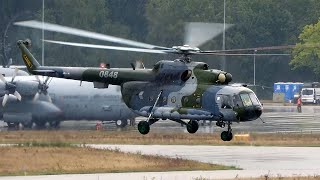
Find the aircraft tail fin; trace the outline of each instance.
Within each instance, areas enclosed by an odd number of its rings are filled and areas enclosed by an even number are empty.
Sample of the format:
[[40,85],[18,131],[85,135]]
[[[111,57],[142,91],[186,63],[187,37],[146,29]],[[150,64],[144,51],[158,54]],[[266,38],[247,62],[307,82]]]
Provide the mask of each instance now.
[[17,43],[17,44],[20,49],[22,54],[22,58],[29,72],[31,73],[36,70],[40,67],[40,64],[38,62],[30,52],[27,48],[31,46],[31,42],[28,38],[27,40],[19,40]]

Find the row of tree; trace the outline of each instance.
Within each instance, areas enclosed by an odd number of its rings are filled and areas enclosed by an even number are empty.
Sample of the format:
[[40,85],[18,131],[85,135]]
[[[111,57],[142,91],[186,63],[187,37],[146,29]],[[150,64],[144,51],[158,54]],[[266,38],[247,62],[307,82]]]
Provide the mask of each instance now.
[[[60,0],[45,0],[45,21],[139,41],[157,45],[170,47],[174,45],[182,45],[184,36],[184,23],[189,22],[211,22],[222,23],[224,15],[224,0],[218,0],[214,1],[210,0],[118,0],[70,0],[66,1]],[[226,49],[273,46],[301,43],[317,43],[319,39],[319,23],[313,26],[320,18],[320,2],[316,0],[284,0],[280,1],[274,0],[226,0],[226,23],[235,25],[226,32]],[[291,56],[256,56],[256,84],[269,86],[278,81],[318,81],[320,76],[319,48],[314,47],[304,50],[296,49]],[[129,67],[129,63],[138,60],[143,60],[147,66],[151,67],[157,61],[161,59],[172,59],[176,56],[100,50],[45,44],[45,64],[50,65],[75,66],[96,66],[101,62],[108,62],[115,67]],[[9,21],[15,20],[42,19],[42,2],[38,0],[21,1],[17,0],[2,0],[0,4],[0,33],[4,34],[7,28],[5,42],[7,57],[12,57],[15,63],[20,63],[20,55],[15,45],[16,39],[31,38],[34,45],[32,50],[38,59],[41,59],[41,31],[12,26]],[[236,82],[253,83],[253,56],[244,57],[228,56],[225,70],[232,73]],[[102,44],[109,43],[67,35],[45,32],[45,38],[58,40]],[[215,56],[194,56],[193,60],[206,62],[213,68],[221,68],[221,57]],[[206,50],[217,50],[222,48],[222,34],[199,48]],[[286,51],[279,51],[257,52],[258,53],[291,53],[291,49]],[[291,66],[288,64],[292,59]]]

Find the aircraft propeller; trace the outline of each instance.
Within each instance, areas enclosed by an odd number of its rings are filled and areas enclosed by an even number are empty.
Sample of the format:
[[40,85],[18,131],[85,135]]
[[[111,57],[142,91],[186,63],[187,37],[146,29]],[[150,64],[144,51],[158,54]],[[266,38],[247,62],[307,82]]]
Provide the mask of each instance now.
[[14,82],[14,80],[19,70],[16,67],[15,70],[13,74],[12,78],[10,82],[6,81],[6,80],[2,74],[0,74],[0,80],[5,83],[5,92],[6,92],[3,98],[2,104],[3,108],[6,104],[9,97],[9,94],[11,94],[15,96],[20,102],[22,97],[18,91],[16,91],[16,86]]
[[37,101],[39,98],[40,94],[41,94],[45,95],[49,102],[52,103],[52,100],[50,96],[47,91],[48,87],[49,88],[48,84],[49,84],[48,82],[50,78],[51,77],[47,77],[44,82],[41,82],[40,78],[37,76],[35,76],[35,77],[39,84],[38,85],[38,90],[33,99],[33,101]]

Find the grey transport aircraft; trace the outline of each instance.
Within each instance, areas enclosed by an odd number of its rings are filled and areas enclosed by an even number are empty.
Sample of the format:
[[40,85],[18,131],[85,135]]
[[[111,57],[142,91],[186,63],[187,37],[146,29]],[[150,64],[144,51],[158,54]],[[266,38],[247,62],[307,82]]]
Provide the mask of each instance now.
[[38,76],[24,76],[8,77],[4,78],[2,75],[0,83],[0,93],[2,104],[0,108],[0,116],[2,117],[3,121],[7,123],[9,127],[15,127],[21,123],[24,126],[30,128],[35,124],[39,127],[44,127],[47,123],[52,127],[58,127],[61,121],[74,120],[88,120],[111,121],[115,121],[117,126],[122,127],[127,125],[128,120],[134,120],[135,116],[133,112],[128,108],[122,100],[119,87],[115,86],[111,86],[107,89],[95,89],[93,83],[87,82],[82,82],[80,87],[80,81],[52,78],[48,78],[43,81],[42,82]]

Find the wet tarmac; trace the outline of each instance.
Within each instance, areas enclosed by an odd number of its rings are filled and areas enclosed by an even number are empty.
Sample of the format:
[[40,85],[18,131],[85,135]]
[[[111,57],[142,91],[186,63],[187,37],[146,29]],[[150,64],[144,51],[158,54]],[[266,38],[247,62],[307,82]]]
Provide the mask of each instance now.
[[[2,177],[2,179],[14,180],[23,179],[63,179],[67,180],[72,179],[126,179],[130,176],[130,179],[174,179],[181,180],[198,178],[219,179],[223,179],[246,178],[266,176],[270,177],[299,176],[311,176],[320,175],[320,156],[319,154],[320,148],[316,147],[266,147],[236,146],[191,146],[159,145],[90,145],[96,148],[118,148],[122,151],[129,152],[156,155],[162,155],[175,158],[177,157],[205,162],[236,166],[244,170],[202,171],[157,172],[125,173],[87,174],[82,174],[47,176],[7,177]],[[233,132],[251,132],[262,133],[285,132],[312,133],[320,133],[320,107],[316,106],[303,106],[303,113],[296,113],[296,106],[282,106],[270,105],[265,107],[264,112],[260,120],[250,122],[236,123],[232,124]],[[167,121],[160,121],[151,126],[151,131],[162,132],[187,132],[185,128],[174,122],[166,120]],[[94,130],[97,121],[66,121],[61,124],[61,130]],[[208,133],[225,130],[216,126],[214,121],[211,123],[207,122],[199,128],[198,132]],[[134,128],[117,129],[113,122],[103,125],[106,131],[133,131]],[[0,130],[7,130],[6,125],[2,122]],[[136,122],[143,120],[145,118],[139,117]]]
[[[303,106],[303,113],[296,113],[296,106],[278,106],[270,105],[264,107],[264,111],[267,111],[262,114],[261,118],[254,121],[247,122],[233,123],[232,126],[233,132],[244,133],[250,132],[259,133],[289,132],[304,133],[320,133],[320,106]],[[151,126],[151,131],[162,132],[183,132],[187,133],[186,128],[177,123],[173,122],[169,120],[161,120]],[[95,130],[97,121],[65,121],[61,123],[60,130]],[[215,122],[211,122],[207,121],[204,124],[201,120],[200,125],[198,132],[203,133],[222,132],[225,128],[216,127]],[[103,126],[104,129],[108,131],[126,131],[128,130],[133,131],[133,128],[127,128],[121,129],[116,127],[114,122],[106,122]],[[0,124],[0,130],[7,130],[7,125],[1,121]],[[142,120],[146,119],[142,117],[136,118],[136,123]]]
[[205,146],[199,145],[195,146],[185,145],[88,145],[91,147],[102,149],[117,149],[124,152],[138,153],[150,155],[160,155],[175,158],[180,158],[194,160],[209,163],[220,164],[237,167],[246,170],[320,170],[320,147],[286,147],[242,146]]

